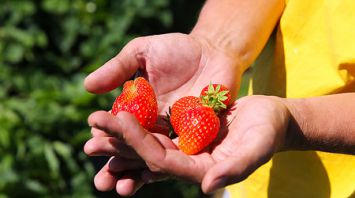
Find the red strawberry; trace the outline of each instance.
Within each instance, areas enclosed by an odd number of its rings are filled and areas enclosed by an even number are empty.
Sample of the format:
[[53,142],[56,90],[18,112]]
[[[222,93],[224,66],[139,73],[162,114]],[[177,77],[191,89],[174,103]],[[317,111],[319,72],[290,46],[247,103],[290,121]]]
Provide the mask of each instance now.
[[224,86],[225,85],[215,84],[210,84],[202,89],[200,96],[204,105],[207,105],[214,109],[217,113],[224,109],[226,109],[229,104],[231,100],[231,95],[229,89]]
[[116,115],[120,111],[126,111],[134,114],[142,126],[148,130],[154,126],[157,120],[157,111],[158,107],[156,97],[153,89],[147,81],[143,77],[139,77],[134,80],[128,81],[123,85],[123,89],[121,94],[117,97],[112,107],[111,114]]
[[229,91],[225,86],[217,84],[211,84],[205,87],[201,92],[200,97],[189,96],[181,98],[173,104],[170,114],[170,122],[175,132],[179,137],[179,144],[178,142],[179,149],[188,154],[196,154],[209,145],[217,136],[220,126],[220,121],[217,115],[221,110],[226,109],[230,102],[231,98]]
[[181,98],[174,103],[171,109],[170,116],[170,122],[176,134],[179,135],[179,129],[178,131],[179,125],[180,117],[182,113],[186,112],[186,110],[193,108],[197,106],[201,106],[202,105],[201,100],[200,98],[193,96],[188,96]]
[[179,134],[179,141],[178,145],[180,150],[187,154],[195,154],[199,152],[207,146],[214,140],[218,133],[220,125],[219,119],[215,113],[212,108],[204,106],[196,106],[185,111],[181,113],[181,118],[179,127],[177,130]]

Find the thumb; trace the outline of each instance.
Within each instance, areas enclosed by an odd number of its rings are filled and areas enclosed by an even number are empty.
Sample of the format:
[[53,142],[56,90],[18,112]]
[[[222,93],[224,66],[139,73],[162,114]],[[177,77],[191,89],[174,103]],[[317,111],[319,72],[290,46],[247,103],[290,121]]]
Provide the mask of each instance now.
[[90,126],[100,129],[116,137],[123,138],[126,144],[133,148],[136,152],[146,163],[151,171],[171,174],[175,176],[188,179],[194,181],[201,181],[206,170],[212,162],[209,160],[205,160],[205,163],[197,163],[197,160],[185,154],[177,149],[172,140],[165,136],[160,134],[153,134],[145,130],[139,123],[135,117],[131,114],[123,111],[118,113],[115,117],[106,112],[102,111],[98,111],[90,115],[88,121]]
[[129,42],[120,52],[120,53],[106,63],[88,76],[86,78],[84,82],[84,86],[89,92],[96,93],[104,93],[110,91],[123,84],[127,80],[134,75],[138,68],[144,66],[144,52],[146,48],[147,41],[146,37],[139,37]]

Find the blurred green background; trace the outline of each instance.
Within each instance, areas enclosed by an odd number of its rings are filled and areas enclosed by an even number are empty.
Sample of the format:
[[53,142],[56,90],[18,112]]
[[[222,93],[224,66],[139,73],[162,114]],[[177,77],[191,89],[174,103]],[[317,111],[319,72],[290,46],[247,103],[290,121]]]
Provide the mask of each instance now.
[[[98,169],[106,159],[88,157],[81,151],[85,141],[91,137],[86,121],[88,114],[99,109],[109,109],[118,91],[103,95],[93,95],[86,92],[82,84],[86,75],[97,68],[117,53],[131,39],[138,36],[171,32],[189,32],[195,22],[203,1],[179,0],[61,0],[0,0],[0,198],[12,197],[118,197],[114,192],[106,193],[97,192],[93,186],[93,178]],[[203,197],[198,186],[180,181],[168,181],[145,186],[134,197]]]

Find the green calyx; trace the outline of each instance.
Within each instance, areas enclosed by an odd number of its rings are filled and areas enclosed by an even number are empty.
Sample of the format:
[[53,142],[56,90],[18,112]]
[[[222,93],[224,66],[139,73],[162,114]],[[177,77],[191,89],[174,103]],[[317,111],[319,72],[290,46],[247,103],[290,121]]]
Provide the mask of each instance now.
[[176,134],[174,129],[172,125],[170,119],[171,121],[171,109],[170,105],[167,113],[166,111],[166,117],[164,118],[163,119],[169,127],[169,133],[168,135],[170,139],[172,139],[178,136],[176,135],[178,134]]
[[202,103],[203,105],[211,107],[217,113],[224,109],[228,108],[227,107],[223,102],[229,98],[226,95],[230,92],[226,90],[221,91],[221,86],[219,85],[216,86],[216,88],[210,83],[208,90],[201,94]]

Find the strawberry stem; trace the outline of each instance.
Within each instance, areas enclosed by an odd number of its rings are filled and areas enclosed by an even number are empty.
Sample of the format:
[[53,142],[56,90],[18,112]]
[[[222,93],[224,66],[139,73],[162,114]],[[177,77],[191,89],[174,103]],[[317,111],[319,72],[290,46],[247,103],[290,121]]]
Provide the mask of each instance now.
[[228,108],[227,107],[223,102],[229,98],[226,95],[230,92],[226,90],[222,91],[220,91],[221,87],[221,85],[217,85],[215,88],[212,83],[210,83],[207,90],[201,97],[202,101],[202,103],[204,106],[208,106],[210,107],[217,113],[224,109]]

